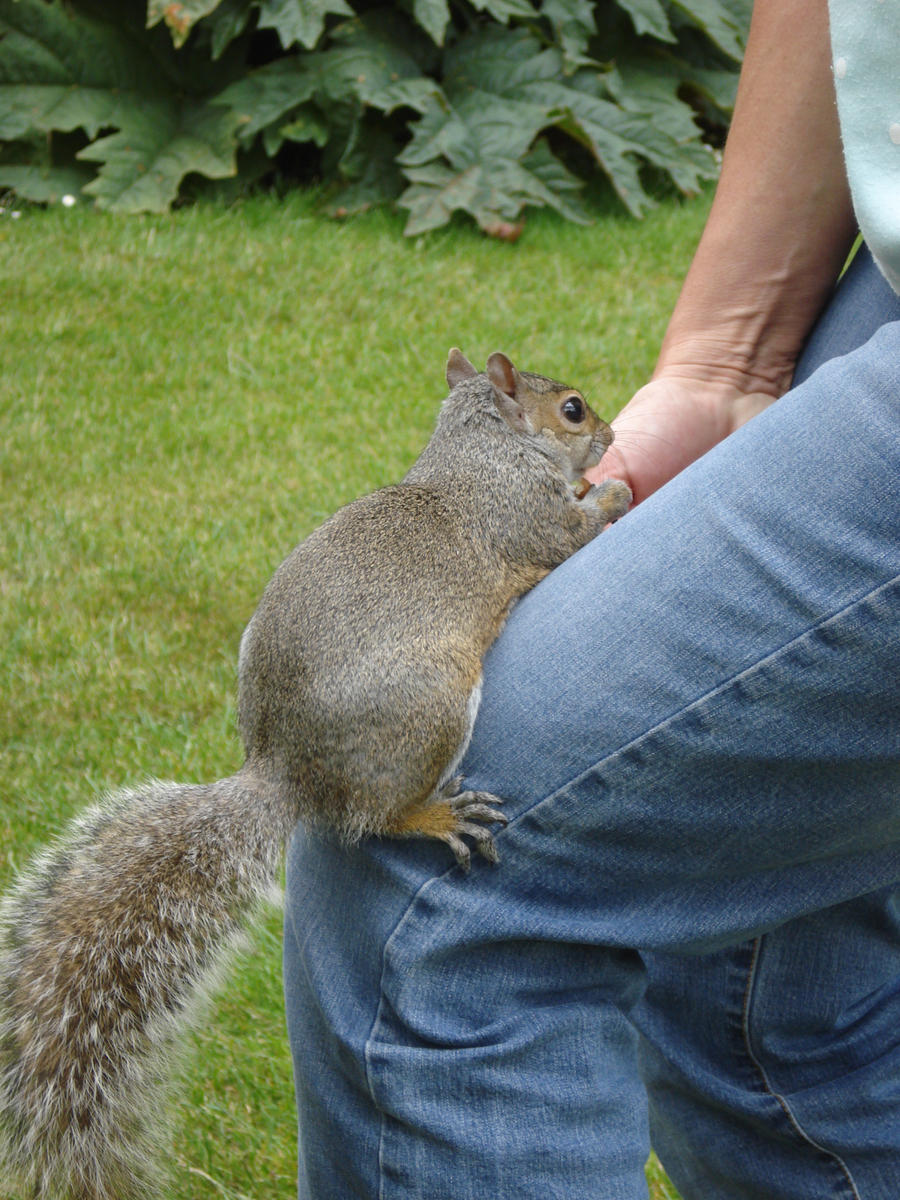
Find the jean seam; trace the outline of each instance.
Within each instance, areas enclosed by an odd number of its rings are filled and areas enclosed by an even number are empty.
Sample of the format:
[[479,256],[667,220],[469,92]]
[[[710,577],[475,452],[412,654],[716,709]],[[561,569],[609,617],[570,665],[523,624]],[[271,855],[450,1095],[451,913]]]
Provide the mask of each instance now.
[[[379,1131],[377,1161],[378,1185],[378,1200],[384,1200],[384,1146],[386,1134],[386,1114],[383,1109],[378,1103],[373,1080],[373,1071],[370,1053],[374,1031],[381,1019],[382,1008],[384,1000],[384,993],[383,984],[380,984],[378,1002],[371,1026],[364,1045],[365,1076],[368,1089],[372,1102],[379,1114]],[[382,958],[382,981],[384,972],[384,962]]]
[[764,1066],[754,1048],[751,1030],[751,1012],[757,980],[762,947],[765,939],[765,935],[754,939],[752,956],[748,970],[743,1002],[741,1023],[744,1048],[765,1093],[778,1104],[794,1133],[806,1144],[824,1156],[838,1167],[849,1189],[848,1200],[862,1200],[848,1166],[839,1154],[816,1141],[803,1127],[794,1113],[787,1099],[773,1087]]
[[776,648],[727,678],[597,760],[578,774],[567,780],[547,796],[542,797],[514,816],[509,822],[510,826],[533,814],[542,806],[555,800],[613,763],[619,758],[688,716],[694,711],[707,706],[709,702],[755,676],[764,668],[799,646],[813,634],[823,630],[852,611],[872,602],[881,594],[900,585],[900,575],[895,575],[812,624]]
[[371,1100],[380,1115],[378,1154],[378,1200],[385,1200],[385,1178],[384,1165],[387,1130],[387,1114],[378,1099],[372,1056],[377,1031],[382,1022],[385,993],[384,981],[387,968],[387,959],[392,944],[398,936],[425,891],[456,869],[452,866],[440,875],[426,879],[412,896],[384,943],[381,956],[381,968],[379,980],[378,1001],[370,1028],[363,1047],[366,1082]]

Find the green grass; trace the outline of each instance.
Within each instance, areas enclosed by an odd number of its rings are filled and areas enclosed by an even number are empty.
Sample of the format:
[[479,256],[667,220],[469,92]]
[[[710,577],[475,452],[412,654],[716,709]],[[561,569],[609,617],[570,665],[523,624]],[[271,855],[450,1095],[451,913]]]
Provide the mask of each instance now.
[[[400,476],[425,441],[444,390],[443,369],[448,348],[457,343],[477,364],[501,347],[520,365],[577,384],[607,417],[645,380],[708,204],[668,202],[641,224],[603,212],[588,230],[537,215],[516,246],[490,241],[459,224],[419,242],[401,239],[402,219],[381,212],[341,225],[320,219],[311,196],[293,195],[283,202],[255,199],[232,210],[196,206],[167,216],[117,219],[84,209],[26,210],[20,219],[0,218],[1,344],[0,410],[0,886],[62,822],[99,791],[145,778],[212,779],[235,769],[241,758],[234,730],[235,662],[240,634],[271,571],[291,546],[344,500]],[[279,921],[268,917],[200,1034],[186,1070],[187,1094],[177,1110],[171,1200],[285,1200],[294,1195],[294,1115],[279,980]],[[675,1196],[655,1166],[651,1172],[653,1200]]]

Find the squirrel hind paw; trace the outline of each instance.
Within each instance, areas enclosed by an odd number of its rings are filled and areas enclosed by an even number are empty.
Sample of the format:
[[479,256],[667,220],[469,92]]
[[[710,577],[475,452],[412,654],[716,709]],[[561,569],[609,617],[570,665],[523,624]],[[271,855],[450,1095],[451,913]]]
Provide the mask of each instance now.
[[[450,802],[450,807],[457,821],[456,829],[446,839],[458,862],[464,871],[468,871],[471,863],[471,854],[468,846],[462,839],[462,834],[471,839],[480,855],[493,865],[499,862],[499,856],[492,833],[480,823],[497,823],[505,827],[508,823],[508,818],[493,805],[502,804],[501,799],[490,793],[475,791],[464,791],[454,796]],[[464,853],[459,852],[460,844]]]
[[459,790],[459,779],[452,779],[429,800],[406,809],[385,832],[398,836],[419,836],[433,838],[445,842],[451,850],[458,864],[467,873],[471,865],[471,849],[465,839],[470,839],[481,856],[494,865],[500,860],[492,833],[485,827],[485,823],[496,823],[505,826],[508,822],[506,817],[496,806],[504,803],[499,797],[483,791]]

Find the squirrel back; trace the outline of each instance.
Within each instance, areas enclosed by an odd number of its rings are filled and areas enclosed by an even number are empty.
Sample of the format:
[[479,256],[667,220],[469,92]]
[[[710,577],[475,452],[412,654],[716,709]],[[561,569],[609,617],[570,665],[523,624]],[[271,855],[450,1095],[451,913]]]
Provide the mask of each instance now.
[[516,598],[628,508],[629,490],[615,480],[578,497],[572,487],[612,441],[610,432],[573,388],[517,370],[504,355],[493,354],[483,375],[452,350],[446,373],[451,389],[427,447],[402,482],[354,501],[326,521],[292,552],[274,575],[241,640],[238,715],[246,762],[234,776],[206,785],[155,783],[115,794],[87,811],[24,872],[0,906],[0,1170],[39,1200],[136,1200],[158,1190],[157,1151],[168,1085],[183,1029],[221,975],[257,904],[273,887],[284,845],[297,819],[350,840],[371,834],[438,837],[468,870],[471,842],[489,861],[497,861],[489,823],[504,823],[497,796],[464,790],[455,773],[478,710],[482,658]]

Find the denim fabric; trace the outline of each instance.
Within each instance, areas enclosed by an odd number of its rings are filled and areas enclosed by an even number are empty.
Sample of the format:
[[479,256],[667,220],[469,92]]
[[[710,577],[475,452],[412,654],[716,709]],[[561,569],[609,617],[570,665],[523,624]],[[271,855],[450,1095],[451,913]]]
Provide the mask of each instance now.
[[464,770],[471,784],[506,796],[510,826],[498,834],[499,867],[478,861],[465,878],[438,844],[373,841],[350,850],[298,830],[289,854],[284,983],[300,1113],[300,1195],[306,1200],[482,1200],[639,1200],[650,1129],[686,1200],[849,1197],[897,1200],[900,1175],[900,970],[896,886],[900,878],[900,544],[900,309],[867,257],[849,273],[807,351],[824,363],[793,390],[552,574],[517,606],[486,662],[483,699]]
[[[900,891],[890,888],[786,924],[752,941],[700,959],[661,954],[645,955],[650,982],[645,1001],[633,1015],[645,1034],[639,1059],[650,1096],[652,1140],[687,1200],[805,1200],[810,1197],[900,1198]],[[795,386],[805,381],[825,360],[846,354],[866,341],[884,320],[900,320],[900,301],[877,275],[864,247],[842,282],[837,300],[821,317],[795,373]],[[900,755],[900,730],[895,726],[894,755]]]

